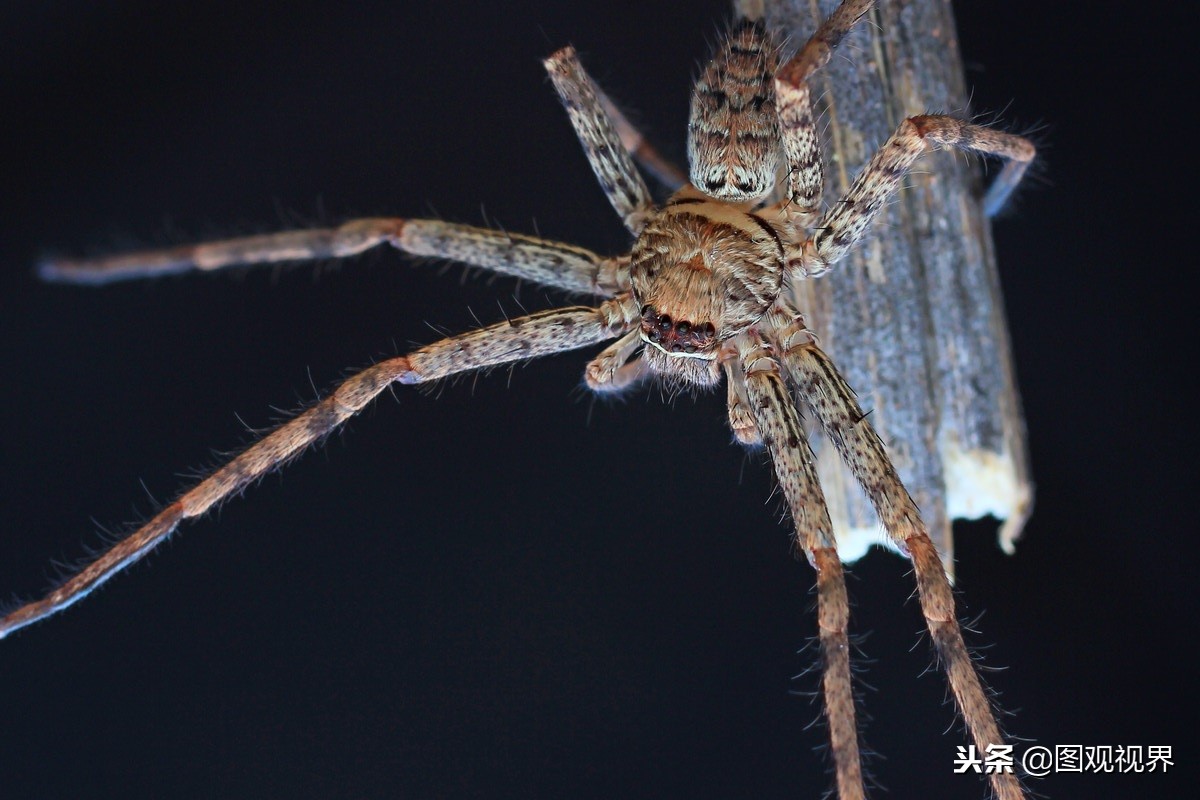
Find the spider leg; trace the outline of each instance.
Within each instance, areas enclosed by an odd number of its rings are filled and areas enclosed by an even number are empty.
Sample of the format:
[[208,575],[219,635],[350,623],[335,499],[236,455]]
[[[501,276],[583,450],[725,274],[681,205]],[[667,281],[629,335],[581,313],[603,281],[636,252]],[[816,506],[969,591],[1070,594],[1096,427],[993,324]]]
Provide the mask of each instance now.
[[600,92],[581,64],[573,47],[566,47],[552,54],[543,63],[565,108],[600,186],[629,231],[635,235],[639,233],[654,210],[649,191],[634,164],[631,156],[600,98]]
[[801,49],[781,68],[775,77],[791,86],[799,86],[830,61],[833,51],[853,28],[874,7],[874,0],[845,0],[824,21]]
[[649,371],[645,361],[639,356],[630,362],[630,358],[643,344],[638,330],[634,330],[608,347],[585,367],[585,379],[589,388],[599,393],[617,393],[634,385],[647,375]]
[[921,155],[930,150],[948,147],[1004,158],[1008,161],[985,196],[985,209],[1001,204],[1011,192],[1036,154],[1034,146],[1025,138],[965,122],[948,116],[922,115],[908,118],[875,154],[857,177],[844,197],[823,215],[812,238],[790,248],[787,267],[794,278],[816,277],[825,273],[863,238],[872,220],[886,202],[899,188],[901,180]]
[[643,168],[648,172],[664,187],[673,194],[687,184],[687,176],[675,165],[655,149],[638,129],[628,119],[605,93],[598,86],[593,85],[593,89],[600,104],[610,119],[623,146]]
[[745,446],[760,446],[762,442],[746,392],[745,381],[740,364],[731,358],[722,364],[726,375],[727,389],[727,404],[729,424],[736,440]]
[[821,25],[801,49],[775,75],[774,85],[784,156],[788,169],[788,183],[786,197],[779,207],[792,219],[800,224],[811,224],[819,214],[823,188],[823,172],[819,137],[814,118],[808,81],[814,73],[828,63],[835,48],[850,31],[873,7],[875,0],[845,0]]
[[824,664],[823,687],[839,800],[865,797],[850,674],[848,628],[849,607],[841,561],[837,554],[830,519],[816,474],[815,459],[804,432],[797,409],[780,374],[780,364],[769,354],[766,343],[756,334],[747,333],[737,338],[737,357],[758,431],[772,456],[778,480],[788,503],[795,524],[797,545],[805,552],[817,573],[819,636]]
[[296,230],[89,259],[50,259],[39,264],[39,273],[44,279],[84,284],[96,284],[192,271],[211,271],[241,265],[256,265],[289,261],[351,257],[386,242],[409,255],[450,259],[526,280],[571,291],[611,297],[628,287],[628,261],[626,257],[606,258],[579,247],[523,235],[427,219],[367,218],[349,221],[335,228]]
[[[816,415],[824,431],[871,500],[890,538],[912,559],[922,612],[957,704],[979,751],[1004,743],[991,705],[961,635],[951,587],[939,556],[914,503],[897,474],[883,444],[857,402],[855,394],[826,354],[816,346],[798,314],[776,309],[769,318],[769,335],[789,376]],[[1000,800],[1018,800],[1025,796],[1016,776],[1010,773],[991,773],[992,787]]]
[[153,517],[43,598],[18,607],[0,618],[0,637],[67,608],[165,540],[184,520],[198,518],[265,475],[294,458],[339,427],[393,383],[414,384],[430,382],[462,372],[530,359],[595,344],[624,334],[640,315],[634,301],[626,294],[595,307],[566,307],[513,319],[427,345],[407,355],[385,360],[350,377],[322,400],[280,426],[182,494]]

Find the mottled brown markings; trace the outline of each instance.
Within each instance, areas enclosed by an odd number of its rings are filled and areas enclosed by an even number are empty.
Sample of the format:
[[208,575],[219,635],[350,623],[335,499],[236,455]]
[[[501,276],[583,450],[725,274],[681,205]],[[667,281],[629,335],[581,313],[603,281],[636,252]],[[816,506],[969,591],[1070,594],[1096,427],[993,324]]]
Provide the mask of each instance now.
[[368,218],[349,221],[337,228],[290,231],[82,261],[57,260],[41,265],[44,278],[98,283],[198,269],[208,271],[243,265],[268,264],[291,260],[351,256],[386,242],[411,255],[450,259],[515,277],[576,292],[612,296],[622,289],[616,267],[617,259],[603,258],[583,248],[523,235],[431,220],[388,218]]
[[773,79],[775,55],[764,27],[760,23],[744,21],[734,27],[714,52],[695,84],[688,127],[688,151],[691,182],[714,197],[738,202],[764,196],[773,186],[779,148],[778,120],[775,113]]
[[800,415],[782,378],[779,364],[771,355],[762,339],[748,332],[737,338],[737,352],[744,386],[751,401],[758,433],[771,454],[779,484],[790,508],[796,532],[796,544],[817,571],[819,637],[825,669],[823,683],[826,718],[829,725],[839,798],[863,798],[862,777],[849,658],[847,593],[824,496],[817,479],[814,456],[804,435]]
[[745,47],[735,44],[730,47],[730,52],[735,55],[753,57],[760,57],[763,51],[760,47]]
[[865,235],[876,214],[899,189],[901,180],[912,168],[919,157],[929,150],[950,147],[1006,159],[1005,167],[989,189],[984,204],[989,207],[1003,201],[1035,155],[1033,145],[1023,138],[941,115],[919,115],[904,120],[882,148],[878,150],[855,179],[842,202],[835,203],[817,223],[817,232],[810,242],[801,243],[789,255],[795,276],[800,278],[821,276],[845,256]]
[[599,99],[601,94],[583,68],[573,48],[567,47],[555,53],[543,63],[565,108],[595,175],[611,204],[632,233],[638,234],[653,210],[649,191],[633,163],[632,156],[621,143],[618,131]]
[[[854,393],[827,356],[813,342],[783,350],[781,358],[831,441],[871,501],[893,542],[913,560],[922,612],[946,671],[950,688],[979,751],[1003,742],[991,704],[973,665],[957,623],[953,595],[940,558],[916,506],[898,476],[885,447],[856,400]],[[1024,792],[1013,774],[992,777],[993,788],[1001,798],[1021,798]],[[776,339],[784,326],[776,324]]]
[[[728,103],[728,96],[723,90],[710,88],[705,87],[697,90],[698,96],[713,101],[710,110],[717,110]],[[721,133],[728,137],[728,131],[720,132],[708,132],[712,135],[717,133]]]
[[757,142],[765,144],[773,143],[776,137],[772,132],[749,131],[734,132],[727,130],[712,130],[710,131],[698,131],[696,136],[703,139],[714,140],[719,143],[725,144],[736,138],[737,142]]
[[[789,408],[791,402],[783,382],[778,376],[774,375],[768,380],[768,387],[771,394],[771,401],[762,403],[761,410],[768,410],[773,407],[778,408]],[[783,416],[781,420],[786,437],[785,444],[790,450],[799,448],[801,439],[800,428],[801,423],[797,414],[791,413]],[[768,442],[769,446],[777,443]]]
[[812,559],[817,575],[819,640],[824,667],[822,684],[839,796],[851,800],[860,800],[863,777],[859,753],[858,733],[855,718],[854,696],[850,679],[850,648],[848,635],[849,605],[841,561],[833,548],[813,549]]
[[775,243],[777,247],[781,264],[784,258],[784,244],[778,233],[773,226],[752,212],[747,212],[746,216],[756,224],[761,229],[769,235]]
[[[846,0],[788,65],[774,74],[775,49],[759,23],[737,25],[696,83],[688,138],[694,183],[731,202],[755,201],[772,187],[781,144],[788,169],[788,202],[775,208],[798,234],[794,241],[752,213],[753,226],[770,234],[780,255],[776,259],[754,249],[768,244],[746,228],[699,215],[699,221],[655,212],[631,160],[626,135],[617,136],[600,94],[568,48],[546,64],[603,190],[633,233],[650,223],[638,245],[647,261],[636,266],[623,257],[605,259],[569,245],[427,220],[365,219],[333,229],[288,232],[90,261],[47,263],[43,275],[83,282],[303,258],[343,257],[387,241],[409,254],[446,258],[558,287],[619,298],[597,309],[575,308],[539,313],[445,340],[358,373],[321,401],[248,448],[38,604],[26,606],[0,622],[0,635],[73,601],[71,586],[99,583],[168,534],[184,518],[198,516],[331,432],[393,382],[419,383],[474,369],[568,349],[630,332],[589,364],[587,378],[593,387],[626,385],[651,370],[668,380],[710,387],[728,370],[730,424],[741,441],[767,443],[796,524],[796,537],[818,571],[819,626],[826,671],[824,686],[838,785],[842,799],[861,797],[861,777],[848,672],[847,607],[844,583],[804,430],[775,357],[759,338],[757,325],[783,286],[781,259],[796,267],[793,278],[819,275],[860,239],[918,154],[939,145],[975,150],[1011,159],[992,189],[1011,188],[1034,153],[1028,141],[945,117],[913,116],[880,151],[844,198],[826,213],[808,240],[799,232],[815,218],[822,187],[818,141],[806,81],[872,4],[869,0]],[[896,541],[913,559],[924,613],[956,697],[980,748],[1000,740],[955,621],[953,597],[932,544],[878,437],[833,365],[815,356],[807,371],[794,365],[818,350],[776,343],[793,384],[807,397],[823,426],[874,503]],[[647,279],[678,280],[665,295],[673,310],[693,307],[678,300],[688,281],[722,273],[721,357],[736,349],[743,362],[674,358],[652,347],[625,363],[642,345],[633,325],[639,313],[628,294],[635,268]],[[675,349],[692,347],[678,337],[716,334],[712,324],[689,312],[672,324],[665,311],[651,332],[675,336]],[[728,252],[708,263],[700,253],[672,260],[668,257],[690,233]],[[1004,798],[1019,796],[1015,781],[998,780],[996,791]],[[707,202],[688,196],[671,200],[666,208]]]
[[337,401],[335,396],[330,396],[321,402],[305,415],[310,435],[319,436],[333,429],[339,421],[339,415],[345,413],[344,408]]
[[281,425],[182,494],[174,503],[122,540],[42,600],[23,605],[0,620],[0,638],[25,625],[63,609],[163,540],[184,519],[199,517],[274,469],[278,468],[333,431],[394,382],[419,383],[478,368],[585,346],[623,334],[637,317],[636,309],[628,295],[603,303],[599,308],[573,307],[540,312],[519,320],[515,327],[508,320],[423,347],[408,356],[394,357],[364,370],[346,380],[322,400]]
[[714,220],[709,215],[690,212],[678,212],[670,215],[675,219],[683,223],[698,226],[701,230],[701,236],[706,239],[729,236],[737,236],[742,233],[740,229],[728,223]]

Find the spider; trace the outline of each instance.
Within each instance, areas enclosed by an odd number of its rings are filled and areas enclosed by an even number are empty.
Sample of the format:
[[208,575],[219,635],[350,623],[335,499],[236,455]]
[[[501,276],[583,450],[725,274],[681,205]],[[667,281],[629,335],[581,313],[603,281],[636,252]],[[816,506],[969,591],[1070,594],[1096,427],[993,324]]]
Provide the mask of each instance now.
[[[184,519],[196,518],[325,437],[390,385],[427,383],[456,374],[611,341],[586,367],[587,386],[600,393],[620,392],[649,379],[703,390],[726,384],[730,426],[739,442],[767,448],[795,523],[796,545],[817,571],[818,614],[825,673],[823,688],[839,797],[864,795],[849,668],[848,609],[842,569],[794,394],[803,400],[874,502],[890,538],[914,563],[922,609],[968,727],[980,749],[1003,740],[962,641],[948,581],[918,513],[853,393],[816,341],[790,296],[794,283],[826,273],[864,238],[873,219],[923,152],[937,147],[954,147],[1009,159],[984,202],[999,207],[1035,153],[1026,140],[943,116],[917,116],[904,121],[843,197],[823,212],[821,160],[807,82],[873,3],[846,0],[790,61],[777,64],[777,47],[761,23],[747,18],[736,23],[696,83],[689,126],[689,175],[678,180],[594,86],[569,47],[552,55],[545,63],[601,186],[636,241],[628,255],[608,259],[570,245],[432,220],[362,219],[329,229],[298,231],[91,260],[46,262],[42,274],[51,279],[89,282],[301,259],[347,257],[387,242],[408,254],[454,260],[560,289],[605,298],[596,307],[568,307],[521,317],[444,340],[367,368],[211,474],[42,600],[17,608],[0,621],[0,637],[68,606],[164,540]],[[635,157],[679,188],[662,207],[656,207],[634,164]],[[1015,777],[1001,773],[991,776],[1000,797],[1022,796]],[[783,201],[769,203],[779,172],[786,171]]]

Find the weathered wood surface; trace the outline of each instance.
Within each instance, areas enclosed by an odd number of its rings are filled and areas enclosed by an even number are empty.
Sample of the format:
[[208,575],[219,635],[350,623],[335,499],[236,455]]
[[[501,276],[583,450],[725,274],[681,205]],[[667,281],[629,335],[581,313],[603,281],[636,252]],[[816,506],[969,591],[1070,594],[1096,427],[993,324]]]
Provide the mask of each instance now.
[[[796,299],[810,325],[856,389],[926,519],[949,568],[952,564],[951,519],[991,515],[1007,521],[1000,527],[999,545],[1009,553],[1033,505],[1025,438],[989,224],[980,209],[981,182],[978,165],[960,154],[941,152],[926,158],[895,202],[881,214],[867,243],[828,275],[799,285]],[[822,122],[826,179],[825,204],[835,202],[869,157],[906,116],[934,111],[968,116],[967,94],[950,0],[882,1],[844,42],[814,83]],[[834,452],[815,441],[823,483],[844,557],[851,560],[882,539],[875,515]],[[799,47],[839,0],[743,0],[734,5],[751,14],[761,7],[770,28],[786,37],[785,57]]]

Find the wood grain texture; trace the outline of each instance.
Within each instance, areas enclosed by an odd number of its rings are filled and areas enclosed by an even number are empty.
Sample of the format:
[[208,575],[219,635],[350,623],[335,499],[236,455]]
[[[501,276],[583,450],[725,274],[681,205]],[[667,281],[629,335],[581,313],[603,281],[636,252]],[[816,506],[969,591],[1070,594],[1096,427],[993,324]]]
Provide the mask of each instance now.
[[[1006,520],[999,535],[1001,547],[1010,552],[1032,505],[1025,436],[988,221],[981,212],[982,182],[978,165],[952,153],[926,155],[896,201],[883,211],[867,243],[823,278],[798,283],[795,300],[823,345],[842,369],[887,445],[901,475],[919,505],[949,569],[952,565],[951,519],[992,515]],[[826,182],[824,202],[835,203],[867,160],[907,116],[934,111],[970,117],[951,5],[947,0],[880,3],[840,46],[829,65],[815,76],[812,87],[823,132]],[[814,441],[841,553],[851,559],[881,538],[874,514],[831,448]],[[767,0],[744,6],[762,5],[769,28],[785,36],[789,56],[838,4],[837,0]]]

